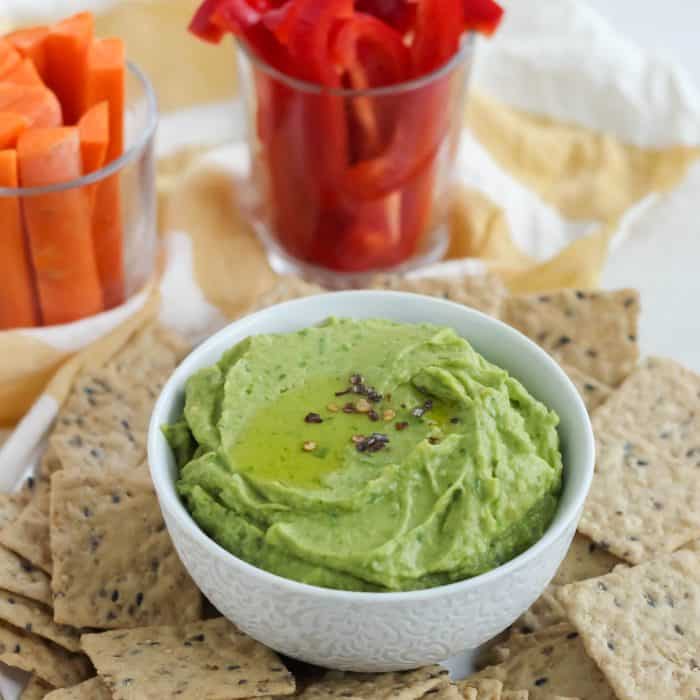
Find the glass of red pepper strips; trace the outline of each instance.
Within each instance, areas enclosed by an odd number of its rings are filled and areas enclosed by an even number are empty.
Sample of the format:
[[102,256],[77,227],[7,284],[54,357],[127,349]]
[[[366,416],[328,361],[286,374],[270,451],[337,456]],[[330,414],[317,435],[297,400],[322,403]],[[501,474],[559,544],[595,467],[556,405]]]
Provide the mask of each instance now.
[[218,43],[226,33],[235,34],[243,48],[239,56],[240,83],[247,105],[254,191],[257,195],[251,218],[269,252],[271,264],[279,272],[295,272],[329,281],[327,272],[351,274],[416,266],[440,258],[447,248],[447,202],[463,119],[466,87],[471,63],[474,31],[492,35],[504,12],[493,0],[205,0],[191,22],[191,32],[203,39]]

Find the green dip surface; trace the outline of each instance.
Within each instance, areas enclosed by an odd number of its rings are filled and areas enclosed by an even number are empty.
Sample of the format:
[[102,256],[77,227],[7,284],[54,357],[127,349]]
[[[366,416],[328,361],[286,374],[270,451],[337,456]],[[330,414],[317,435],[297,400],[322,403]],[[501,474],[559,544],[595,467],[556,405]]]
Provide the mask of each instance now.
[[217,365],[199,371],[188,380],[183,418],[163,428],[179,466],[178,491],[196,522],[213,539],[242,560],[281,576],[317,586],[356,591],[407,591],[443,585],[483,573],[515,557],[541,538],[556,512],[562,481],[562,464],[557,430],[558,418],[504,370],[488,362],[451,329],[429,325],[409,325],[380,320],[330,319],[319,326],[294,333],[252,336],[225,353]]

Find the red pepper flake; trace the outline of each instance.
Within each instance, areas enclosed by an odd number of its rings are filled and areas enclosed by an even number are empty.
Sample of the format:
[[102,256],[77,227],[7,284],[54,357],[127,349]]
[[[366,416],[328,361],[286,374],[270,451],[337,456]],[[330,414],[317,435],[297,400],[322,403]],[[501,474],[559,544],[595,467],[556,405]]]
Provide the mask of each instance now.
[[402,421],[401,422],[397,422],[395,425],[395,429],[398,431],[402,431],[406,429],[409,425],[408,422]]
[[304,419],[305,422],[311,424],[319,424],[323,422],[322,417],[317,413],[310,412],[306,415]]

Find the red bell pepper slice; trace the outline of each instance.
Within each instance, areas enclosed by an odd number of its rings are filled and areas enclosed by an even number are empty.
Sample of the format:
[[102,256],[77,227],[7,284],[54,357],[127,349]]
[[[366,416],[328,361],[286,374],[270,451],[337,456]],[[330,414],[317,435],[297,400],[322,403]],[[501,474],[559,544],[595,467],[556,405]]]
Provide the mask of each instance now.
[[476,31],[489,36],[493,35],[500,24],[504,14],[503,8],[493,0],[464,0],[464,29]]
[[421,76],[426,75],[436,70],[443,65],[457,53],[464,25],[464,14],[463,5],[465,0],[421,0],[418,5],[414,40],[412,45],[414,76]]
[[356,5],[356,11],[371,14],[393,27],[402,33],[405,33],[414,27],[416,17],[418,0],[357,0]]
[[199,7],[189,25],[189,31],[199,38],[212,43],[219,43],[226,33],[224,28],[214,23],[212,19],[216,12],[227,0],[205,0]]

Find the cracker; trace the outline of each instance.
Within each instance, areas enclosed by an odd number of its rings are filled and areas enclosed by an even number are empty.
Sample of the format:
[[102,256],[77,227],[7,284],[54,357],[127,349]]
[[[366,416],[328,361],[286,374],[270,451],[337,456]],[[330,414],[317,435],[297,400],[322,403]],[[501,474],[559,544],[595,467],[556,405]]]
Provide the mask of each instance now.
[[504,690],[500,700],[529,700],[529,691],[525,690]]
[[587,375],[575,367],[564,364],[562,364],[562,368],[569,377],[581,396],[589,412],[590,413],[606,401],[612,392],[612,388],[594,378]]
[[412,671],[377,674],[350,673],[340,674],[336,677],[332,674],[327,679],[309,686],[300,696],[300,700],[326,700],[331,697],[339,697],[350,700],[415,700],[425,697],[432,698],[431,691],[444,688],[449,684],[448,671],[435,665]]
[[470,679],[498,679],[510,688],[529,690],[531,700],[547,700],[552,695],[575,695],[583,700],[616,700],[615,694],[606,679],[591,658],[587,655],[580,637],[572,627],[565,623],[529,635],[515,635],[501,648],[502,663],[484,669]]
[[13,523],[18,518],[25,506],[23,496],[19,494],[0,493],[0,532]]
[[460,689],[462,697],[466,700],[479,700],[477,691],[475,688],[467,686],[462,686],[462,684],[458,682],[458,688]]
[[672,552],[700,536],[700,470],[686,461],[677,460],[643,439],[617,433],[614,427],[605,432],[599,430],[596,435],[597,451],[596,472],[578,529],[604,548],[626,561],[636,564],[654,557]]
[[49,543],[49,511],[50,497],[48,491],[43,490],[24,509],[18,518],[0,532],[0,544],[12,550],[34,565],[49,573],[52,569],[51,553]]
[[298,277],[292,276],[282,276],[278,281],[274,287],[264,294],[259,297],[255,305],[247,313],[251,313],[277,304],[296,299],[325,293],[329,291],[316,284],[308,283]]
[[201,596],[178,558],[168,533],[148,474],[104,470],[94,474],[60,471],[52,476],[51,511],[51,546],[54,563],[53,587],[55,621],[77,626],[110,629],[193,621],[201,615]]
[[459,691],[456,685],[450,683],[440,687],[438,687],[429,691],[423,696],[422,700],[462,700],[463,696]]
[[48,700],[112,700],[112,696],[104,682],[99,678],[93,678],[78,685],[53,691],[47,696]]
[[619,568],[606,576],[564,587],[559,593],[559,597],[580,634],[588,652],[596,661],[621,700],[655,700],[659,698],[700,698],[700,553],[684,551],[631,568]]
[[459,684],[462,689],[469,688],[474,688],[477,692],[477,696],[478,700],[501,700],[503,689],[503,683],[499,680],[487,678],[476,678],[472,680],[467,679]]
[[0,589],[20,594],[48,605],[52,605],[51,585],[50,580],[46,573],[38,569],[11,551],[0,545]]
[[589,292],[577,290],[562,290],[556,292],[533,296],[517,296],[506,299],[504,306],[504,320],[538,343],[558,360],[609,386],[616,386],[633,370],[638,360],[639,354],[637,338],[639,310],[639,294],[634,290]]
[[70,653],[55,644],[1,622],[0,623],[0,661],[8,665],[34,674],[42,680],[55,687],[63,687],[79,683],[91,675],[90,664],[84,656]]
[[376,289],[385,289],[410,292],[447,299],[478,310],[495,317],[499,317],[503,303],[508,295],[507,289],[499,278],[490,274],[483,275],[468,275],[457,278],[429,278],[411,279],[395,275],[383,276],[378,277],[373,280],[372,287]]
[[284,695],[294,692],[294,680],[275,653],[246,636],[224,618],[220,618],[177,627],[151,627],[82,636],[82,644],[103,679],[110,689],[115,700],[159,700],[176,696],[182,700],[230,700],[271,695]]
[[700,375],[669,359],[652,357],[646,360],[629,376],[618,390],[613,393],[606,405],[600,407],[592,417],[595,430],[605,431],[612,424],[619,433],[638,436],[673,458],[685,461],[693,468],[700,468]]
[[52,610],[48,607],[18,594],[0,590],[0,620],[31,633],[54,642],[69,651],[80,652],[80,631],[72,627],[54,623]]
[[42,700],[49,693],[53,690],[52,686],[46,683],[34,675],[32,675],[19,697],[19,700]]
[[516,633],[525,634],[531,634],[547,628],[548,627],[566,621],[566,616],[563,607],[556,598],[555,594],[556,590],[556,586],[549,586],[527,611],[524,612],[513,624],[511,629]]

